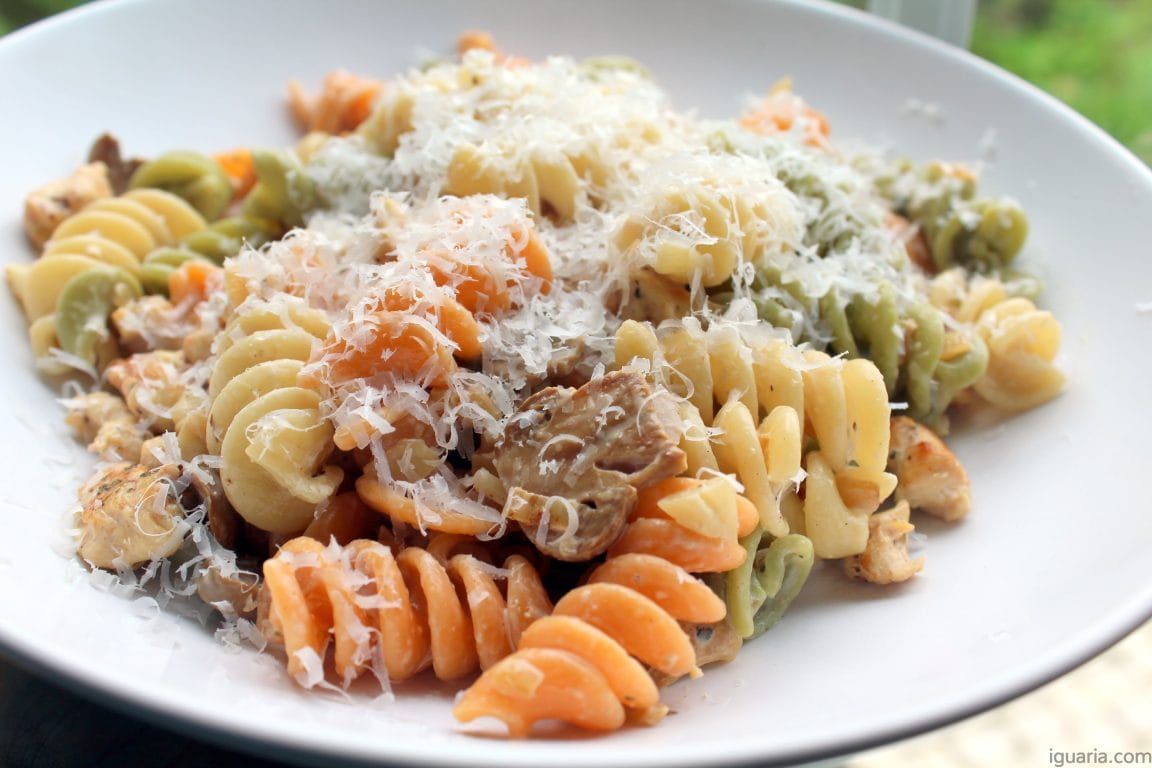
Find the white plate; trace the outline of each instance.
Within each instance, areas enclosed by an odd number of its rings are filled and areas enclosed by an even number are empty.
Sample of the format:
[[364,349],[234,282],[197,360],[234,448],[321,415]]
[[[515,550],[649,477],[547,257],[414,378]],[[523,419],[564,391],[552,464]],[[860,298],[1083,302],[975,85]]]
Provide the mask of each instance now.
[[30,258],[18,225],[22,198],[30,188],[73,169],[96,134],[111,129],[131,153],[286,144],[294,137],[284,109],[285,82],[292,77],[314,85],[336,66],[382,77],[402,70],[430,51],[448,51],[460,30],[490,29],[505,49],[526,55],[628,53],[645,62],[680,104],[711,116],[733,115],[749,95],[790,73],[800,93],[829,114],[835,135],[900,147],[916,159],[986,159],[985,190],[1016,195],[1031,217],[1033,233],[1024,258],[1049,281],[1046,302],[1064,322],[1069,391],[1059,401],[956,444],[974,480],[976,505],[970,520],[952,528],[929,526],[928,569],[903,589],[885,590],[819,577],[776,630],[745,648],[736,661],[665,693],[676,714],[654,729],[632,729],[604,738],[514,743],[463,736],[450,720],[450,691],[401,691],[395,704],[345,703],[295,689],[272,658],[226,652],[203,629],[174,618],[149,620],[144,609],[93,589],[78,566],[57,554],[63,516],[86,461],[65,437],[53,395],[33,374],[22,319],[13,301],[0,302],[3,353],[0,532],[0,646],[56,675],[149,713],[268,750],[368,760],[485,766],[677,766],[800,761],[841,754],[932,728],[1014,697],[1088,659],[1152,615],[1152,521],[1145,488],[1152,459],[1147,391],[1152,292],[1152,174],[1101,132],[1046,96],[968,55],[838,7],[794,3],[585,0],[577,2],[308,2],[304,0],[127,0],[94,5],[0,41],[0,222],[4,260]]

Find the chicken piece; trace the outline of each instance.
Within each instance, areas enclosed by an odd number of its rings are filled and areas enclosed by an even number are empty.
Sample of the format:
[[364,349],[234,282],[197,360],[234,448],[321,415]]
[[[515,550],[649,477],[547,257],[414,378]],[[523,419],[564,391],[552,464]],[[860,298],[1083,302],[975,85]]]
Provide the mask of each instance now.
[[891,437],[888,470],[898,477],[897,495],[907,501],[912,509],[921,510],[948,522],[960,520],[967,515],[971,507],[971,487],[966,471],[955,455],[932,430],[906,416],[896,416],[891,419]]
[[617,370],[577,388],[549,387],[527,398],[508,423],[493,450],[496,474],[508,490],[504,513],[518,523],[539,550],[561,560],[584,561],[604,552],[619,537],[635,504],[638,488],[686,471],[687,460],[679,445],[682,429],[674,397],[664,390],[654,390],[639,372]]
[[149,295],[129,302],[113,311],[111,317],[112,326],[116,331],[121,347],[127,352],[135,354],[159,350],[180,350],[186,336],[198,326],[195,316],[181,316],[165,296]]
[[186,335],[180,347],[186,359],[191,363],[202,362],[211,356],[213,343],[219,331],[219,327],[201,327]]
[[94,391],[65,400],[68,411],[65,417],[66,424],[72,428],[78,439],[85,443],[89,451],[108,461],[132,459],[140,455],[143,444],[150,436],[150,432],[142,426],[120,397],[104,391]]
[[205,389],[188,376],[190,365],[179,351],[161,350],[133,355],[110,363],[105,372],[108,382],[121,393],[128,408],[138,419],[150,425],[154,432],[176,431],[188,415],[198,410],[207,397]]
[[909,521],[910,509],[908,502],[901,501],[890,509],[874,514],[869,520],[869,533],[865,549],[862,553],[843,559],[844,572],[852,578],[878,584],[888,584],[906,581],[923,569],[923,557],[911,558],[908,551],[908,536],[915,528]]
[[79,555],[95,567],[111,570],[123,565],[133,568],[146,562],[171,556],[178,550],[189,527],[184,521],[185,511],[179,501],[174,484],[181,474],[180,466],[171,464],[153,468],[121,461],[102,469],[79,490],[81,507],[76,516]]
[[82,166],[67,177],[49,182],[30,193],[25,200],[24,215],[24,224],[26,235],[37,249],[43,248],[59,224],[91,202],[114,195],[107,168],[103,162],[94,162]]

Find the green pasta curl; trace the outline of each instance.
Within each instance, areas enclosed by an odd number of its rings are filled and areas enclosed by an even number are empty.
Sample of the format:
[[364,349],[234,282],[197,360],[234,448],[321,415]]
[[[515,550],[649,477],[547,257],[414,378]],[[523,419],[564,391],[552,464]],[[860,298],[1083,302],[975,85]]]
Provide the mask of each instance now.
[[243,212],[245,218],[259,223],[267,229],[278,228],[282,231],[303,225],[306,214],[319,205],[315,185],[299,163],[287,152],[257,149],[252,152],[257,181],[244,201]]
[[799,534],[789,534],[764,544],[764,531],[759,528],[740,540],[749,555],[741,566],[723,575],[723,583],[720,592],[727,604],[729,622],[740,637],[746,641],[760,636],[777,623],[799,593],[806,582],[814,562],[813,546],[808,538]]
[[213,159],[201,153],[183,150],[176,150],[164,154],[141,165],[132,175],[129,181],[129,188],[153,188],[162,189],[177,195],[194,207],[207,221],[214,221],[222,215],[233,198],[233,189],[231,181],[221,166]]
[[937,272],[959,264],[980,273],[998,273],[1008,267],[1023,248],[1029,231],[1028,219],[1018,204],[1010,199],[979,196],[974,176],[965,172],[959,172],[942,163],[932,163],[920,169],[903,162],[894,175],[877,179],[878,188],[889,196],[895,210],[917,224],[924,234]]
[[190,234],[181,241],[181,248],[193,252],[210,260],[219,265],[226,259],[237,254],[243,246],[258,247],[274,238],[275,233],[266,228],[264,223],[243,217],[228,217],[217,221],[202,230]]
[[96,363],[98,344],[109,336],[107,320],[115,308],[142,294],[141,284],[133,275],[120,268],[106,266],[89,269],[71,278],[62,288],[55,314],[55,327],[59,349],[92,364]]
[[830,347],[836,354],[847,354],[851,358],[864,357],[872,360],[884,378],[889,397],[895,394],[900,373],[901,353],[904,342],[901,326],[901,312],[895,293],[889,283],[879,285],[878,296],[874,302],[859,294],[846,301],[834,290],[827,293],[819,300],[820,315],[831,331]]

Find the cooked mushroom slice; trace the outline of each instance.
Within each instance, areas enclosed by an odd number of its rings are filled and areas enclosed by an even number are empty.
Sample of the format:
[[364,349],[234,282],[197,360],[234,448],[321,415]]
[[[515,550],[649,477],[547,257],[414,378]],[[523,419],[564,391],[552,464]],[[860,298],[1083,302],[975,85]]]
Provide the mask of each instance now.
[[106,166],[108,179],[113,193],[119,195],[127,190],[129,180],[137,168],[142,164],[141,160],[133,158],[125,159],[122,154],[119,142],[113,135],[105,133],[96,139],[89,151],[89,163],[102,163]]
[[80,489],[81,508],[76,517],[79,540],[78,554],[95,567],[113,569],[119,566],[135,567],[149,561],[167,557],[178,550],[189,527],[184,521],[185,512],[176,494],[174,484],[181,474],[179,466],[171,464],[150,468],[126,462],[106,466]]
[[195,495],[191,504],[185,504],[189,507],[199,504],[204,504],[205,517],[210,531],[217,542],[227,549],[236,550],[243,532],[244,522],[231,506],[223,490],[218,471],[212,468],[204,468],[190,475],[190,491]]
[[257,572],[244,570],[229,561],[214,561],[197,571],[196,584],[197,595],[206,603],[211,605],[225,615],[232,614],[247,618],[255,617],[257,610],[261,581]]
[[686,457],[678,447],[681,430],[674,397],[664,390],[653,389],[640,373],[620,370],[598,378],[578,388],[549,387],[526,399],[510,420],[494,448],[494,468],[508,492],[504,513],[519,524],[540,551],[564,561],[583,561],[605,552],[620,534],[635,503],[638,488],[685,471]]

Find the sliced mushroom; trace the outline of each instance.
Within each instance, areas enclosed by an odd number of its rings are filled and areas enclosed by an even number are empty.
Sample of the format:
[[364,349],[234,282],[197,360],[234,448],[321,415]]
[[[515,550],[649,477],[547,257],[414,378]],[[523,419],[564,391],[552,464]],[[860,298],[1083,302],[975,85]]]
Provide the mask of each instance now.
[[89,151],[89,163],[103,163],[107,169],[107,174],[113,193],[118,195],[127,190],[129,180],[137,168],[142,164],[141,160],[133,158],[125,159],[122,154],[119,142],[113,135],[106,133],[96,139]]
[[223,490],[218,471],[211,468],[206,468],[191,474],[189,491],[195,495],[195,503],[203,504],[209,530],[218,543],[230,550],[236,550],[243,533],[244,521],[231,506]]
[[593,380],[578,388],[549,387],[528,398],[510,419],[494,448],[494,468],[509,493],[503,510],[542,552],[562,560],[582,562],[606,551],[623,530],[636,499],[638,488],[685,471],[687,458],[678,446],[682,429],[674,398],[668,391],[653,389],[639,372],[619,370]]
[[261,581],[259,574],[255,571],[243,570],[230,561],[213,561],[198,571],[196,577],[196,588],[198,597],[225,615],[232,614],[247,618],[253,618],[257,612]]

